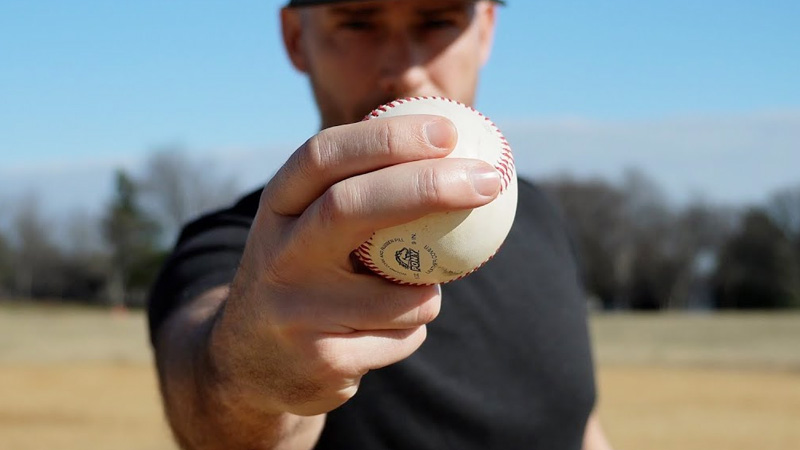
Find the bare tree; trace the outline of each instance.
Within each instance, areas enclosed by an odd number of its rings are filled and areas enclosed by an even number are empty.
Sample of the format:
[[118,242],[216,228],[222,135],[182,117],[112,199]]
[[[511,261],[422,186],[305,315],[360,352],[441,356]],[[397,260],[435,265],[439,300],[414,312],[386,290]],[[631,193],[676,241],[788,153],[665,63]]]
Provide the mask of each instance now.
[[544,183],[559,201],[578,244],[587,290],[600,299],[605,308],[661,309],[711,305],[709,287],[718,249],[732,232],[735,221],[729,211],[701,202],[696,202],[683,209],[672,207],[656,182],[640,171],[628,170],[618,186],[599,179],[582,180],[560,177]]
[[767,212],[778,227],[791,239],[796,241],[800,241],[800,185],[787,188],[778,191],[772,195],[767,204]]
[[64,286],[62,297],[66,300],[85,302],[100,302],[106,299],[106,287],[108,283],[111,256],[103,239],[103,232],[101,220],[83,210],[75,210],[68,213],[60,222],[62,231],[59,236],[58,245],[63,256],[63,262],[60,268],[68,281]]
[[51,270],[54,263],[58,261],[60,255],[51,238],[51,232],[52,228],[41,215],[38,199],[34,194],[30,194],[20,200],[12,225],[15,260],[14,270],[15,286],[17,294],[29,298],[39,295],[53,294],[47,286],[57,281]]
[[623,196],[619,190],[604,180],[595,179],[587,180],[577,180],[564,175],[544,182],[544,186],[557,200],[563,211],[576,244],[587,290],[599,299],[605,309],[617,306],[621,280],[617,273],[623,253],[623,247],[626,243],[628,226],[625,222]]
[[191,159],[186,152],[177,147],[164,147],[152,153],[147,161],[141,183],[143,203],[157,219],[166,233],[171,237],[189,220],[203,213],[231,202],[237,194],[237,187],[233,178],[225,178],[213,162]]
[[13,256],[12,255],[12,250],[8,241],[0,228],[0,299],[8,295],[11,290],[13,278],[12,265]]
[[90,255],[94,255],[104,253],[106,249],[102,234],[102,226],[101,219],[91,214],[84,210],[77,209],[69,212],[60,220],[59,234],[57,235],[58,245],[67,257],[80,259]]
[[716,275],[719,287],[718,306],[724,308],[737,308],[754,309],[792,307],[800,307],[800,265],[785,234],[762,208],[753,208],[743,217],[741,229],[724,245],[720,264]]
[[4,197],[0,197],[0,298],[9,295],[13,288],[14,276],[12,263],[13,257],[13,251],[8,236],[8,231],[11,227],[8,219],[11,215],[11,208],[7,201]]
[[719,262],[719,255],[722,247],[737,229],[739,215],[734,209],[715,205],[697,199],[680,211],[676,216],[669,233],[670,244],[674,250],[670,254],[678,262],[675,280],[668,297],[668,308],[709,308],[713,306],[712,296],[713,274]]

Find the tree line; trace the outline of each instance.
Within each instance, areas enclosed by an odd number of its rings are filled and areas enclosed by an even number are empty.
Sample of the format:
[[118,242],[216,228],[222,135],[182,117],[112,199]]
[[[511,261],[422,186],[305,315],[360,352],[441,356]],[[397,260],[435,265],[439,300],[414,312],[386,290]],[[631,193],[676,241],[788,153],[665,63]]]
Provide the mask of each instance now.
[[722,206],[699,200],[680,207],[671,206],[655,182],[640,172],[629,171],[620,183],[614,184],[601,179],[579,180],[566,177],[551,178],[543,183],[557,201],[571,230],[582,267],[585,286],[597,306],[606,309],[662,310],[667,309],[774,309],[800,306],[800,185],[785,188],[773,193],[765,204],[739,207]]
[[0,299],[67,301],[116,305],[141,305],[183,223],[202,213],[222,206],[234,200],[238,189],[234,180],[218,174],[210,163],[190,158],[181,148],[169,147],[155,150],[148,158],[139,177],[119,168],[115,174],[115,191],[100,217],[95,218],[78,213],[54,224],[42,215],[35,196],[21,199],[5,229],[0,228]]
[[[573,236],[575,252],[580,262],[585,288],[592,304],[599,308],[651,310],[678,309],[766,309],[800,307],[800,184],[774,192],[763,205],[723,206],[699,200],[680,206],[672,205],[654,181],[641,172],[629,171],[619,182],[558,176],[538,181],[551,194]],[[182,224],[199,214],[233,201],[238,193],[235,181],[208,170],[208,162],[194,160],[178,148],[165,148],[151,154],[140,177],[120,169],[115,176],[115,192],[99,218],[76,214],[58,226],[64,233],[57,239],[34,198],[23,199],[0,232],[0,299],[39,299],[111,304],[141,305]]]

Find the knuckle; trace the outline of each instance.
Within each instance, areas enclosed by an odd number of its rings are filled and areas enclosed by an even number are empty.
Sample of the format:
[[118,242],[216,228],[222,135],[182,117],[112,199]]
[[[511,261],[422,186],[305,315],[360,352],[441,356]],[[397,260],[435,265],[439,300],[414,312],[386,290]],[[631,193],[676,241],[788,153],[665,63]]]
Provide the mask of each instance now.
[[319,221],[323,226],[328,227],[347,221],[352,216],[355,206],[358,202],[358,192],[346,183],[337,183],[329,188],[320,199],[317,213]]
[[342,404],[348,401],[353,398],[356,394],[359,386],[356,384],[337,390],[333,395],[333,400],[337,403]]
[[321,224],[328,226],[334,223],[341,221],[345,214],[344,211],[345,207],[343,198],[338,189],[331,187],[325,193],[320,200],[318,211],[318,218]]
[[427,338],[427,324],[422,324],[412,330],[408,330],[409,332],[404,340],[405,347],[404,348],[404,352],[409,355],[418,350]]
[[444,194],[442,190],[442,181],[438,170],[432,167],[426,167],[417,173],[416,182],[416,186],[419,199],[423,204],[430,205],[435,205],[441,202]]
[[267,248],[263,248],[258,256],[259,262],[259,269],[256,273],[252,273],[250,277],[257,278],[262,282],[276,289],[281,289],[285,287],[294,285],[297,271],[294,262],[298,261],[296,250],[290,241],[284,241],[271,246]]
[[332,153],[330,140],[325,130],[316,135],[309,138],[303,146],[297,156],[296,162],[298,171],[305,176],[312,177],[324,172],[330,163]]
[[377,137],[380,147],[387,156],[390,156],[399,152],[401,146],[398,141],[398,136],[403,135],[399,129],[400,125],[396,121],[390,120],[381,121],[382,125],[377,131]]

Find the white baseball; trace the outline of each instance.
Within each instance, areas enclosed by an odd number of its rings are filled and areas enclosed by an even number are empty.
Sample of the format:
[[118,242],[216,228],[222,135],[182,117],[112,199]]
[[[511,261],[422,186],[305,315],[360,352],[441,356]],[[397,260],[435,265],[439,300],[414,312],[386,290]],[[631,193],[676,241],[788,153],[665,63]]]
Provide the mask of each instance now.
[[376,231],[371,238],[355,251],[358,258],[374,272],[392,281],[402,284],[425,285],[449,282],[463,277],[477,270],[496,253],[508,234],[515,216],[517,201],[517,182],[511,149],[503,135],[491,121],[473,108],[443,97],[415,97],[394,101],[375,110],[364,119],[416,114],[440,115],[450,119],[457,129],[458,139],[454,151],[447,157],[480,159],[492,165],[500,172],[502,182],[500,195],[489,204],[469,210],[432,214],[412,222]]

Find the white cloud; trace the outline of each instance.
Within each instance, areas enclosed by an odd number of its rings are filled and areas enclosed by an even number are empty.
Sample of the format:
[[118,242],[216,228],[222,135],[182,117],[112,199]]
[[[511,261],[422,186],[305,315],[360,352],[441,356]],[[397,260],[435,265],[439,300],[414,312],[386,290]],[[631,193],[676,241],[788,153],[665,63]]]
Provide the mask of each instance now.
[[[581,176],[619,177],[627,168],[637,167],[655,179],[672,199],[682,202],[699,193],[708,200],[737,204],[762,201],[773,189],[800,182],[800,111],[785,111],[722,116],[688,117],[641,121],[601,121],[578,118],[516,120],[499,123],[514,148],[517,165],[521,174],[536,177],[565,173]],[[114,158],[52,161],[45,164],[0,166],[0,213],[8,217],[9,207],[30,193],[35,193],[49,217],[61,217],[76,209],[98,216],[112,195],[114,170],[120,166],[135,173],[142,167],[145,155]],[[293,150],[290,145],[263,149],[229,149],[198,152],[196,157],[209,162],[209,169],[235,174],[243,191],[256,188],[268,179]]]
[[800,110],[735,115],[682,117],[643,121],[599,121],[583,119],[533,119],[525,121],[510,121],[502,127],[513,147],[519,172],[537,177],[560,173],[569,173],[579,176],[599,176],[616,179],[626,168],[637,167],[658,181],[672,199],[682,202],[697,194],[713,201],[741,204],[762,201],[773,189],[800,182]]
[[[79,210],[93,216],[99,216],[113,195],[115,170],[122,169],[139,176],[148,155],[142,154],[124,157],[97,159],[51,160],[44,164],[14,164],[0,167],[0,213],[8,217],[18,202],[35,195],[46,216],[56,219],[64,217],[72,211]],[[268,179],[285,159],[288,153],[274,150],[261,150],[225,149],[221,150],[194,152],[193,157],[208,164],[209,169],[235,176],[241,189],[254,189]]]

